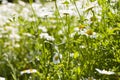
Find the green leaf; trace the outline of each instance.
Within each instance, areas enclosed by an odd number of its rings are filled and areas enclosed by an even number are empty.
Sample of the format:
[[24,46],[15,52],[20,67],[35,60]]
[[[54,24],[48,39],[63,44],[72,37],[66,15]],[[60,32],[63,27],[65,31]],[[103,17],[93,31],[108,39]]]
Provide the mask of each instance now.
[[77,68],[78,74],[80,74],[80,67]]
[[64,4],[68,5],[69,3],[70,2],[66,1],[62,4]]
[[120,23],[117,23],[117,26],[120,27]]
[[74,53],[74,58],[76,59],[79,55],[79,53],[77,52]]

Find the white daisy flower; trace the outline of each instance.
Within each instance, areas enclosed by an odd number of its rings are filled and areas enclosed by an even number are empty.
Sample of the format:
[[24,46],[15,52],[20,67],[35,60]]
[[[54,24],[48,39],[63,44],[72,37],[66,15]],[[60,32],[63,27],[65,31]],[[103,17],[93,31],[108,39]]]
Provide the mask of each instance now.
[[4,77],[0,77],[0,80],[5,80],[5,78]]
[[37,73],[37,70],[35,69],[26,69],[28,70],[24,70],[19,73],[22,75],[26,73],[29,74],[33,73]]
[[63,30],[59,30],[58,33],[60,35],[62,35],[64,33]]
[[38,26],[38,29],[41,30],[43,31],[41,32],[47,32],[47,28],[43,26]]
[[80,35],[85,35],[85,30],[81,30],[77,33]]
[[13,45],[15,48],[19,48],[21,46],[17,43]]
[[33,35],[29,33],[23,33],[24,36],[32,37]]
[[96,38],[97,36],[96,32],[93,32],[93,31],[89,29],[90,30],[86,30],[85,33],[87,34],[84,34],[88,37],[92,38]]
[[56,64],[60,63],[60,59],[62,58],[62,55],[57,53],[53,56],[53,63]]
[[74,57],[74,53],[70,53],[70,57]]
[[9,35],[9,37],[12,41],[13,40],[19,41],[20,40],[20,36],[18,34],[14,33],[13,35],[13,33]]
[[54,41],[55,40],[54,37],[51,36],[47,33],[41,33],[40,35],[40,39],[41,38],[45,39],[49,41]]
[[115,74],[115,72],[103,70],[101,70],[97,68],[95,70],[99,72],[100,74],[104,74],[109,75]]
[[73,38],[75,36],[76,32],[74,32],[70,34],[70,37]]
[[77,27],[75,27],[74,30],[76,32],[80,31],[81,30]]
[[0,38],[4,37],[2,36],[4,35],[0,35]]
[[75,15],[74,11],[72,10],[60,10],[60,14],[63,15]]

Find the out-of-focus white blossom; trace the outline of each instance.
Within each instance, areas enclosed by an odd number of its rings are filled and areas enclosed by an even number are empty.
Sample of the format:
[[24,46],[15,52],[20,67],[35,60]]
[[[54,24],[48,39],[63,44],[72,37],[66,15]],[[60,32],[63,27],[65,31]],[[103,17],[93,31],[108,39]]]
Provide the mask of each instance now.
[[19,35],[15,33],[16,34],[10,34],[9,37],[12,41],[13,40],[19,41],[20,40],[20,36]]
[[4,35],[0,35],[0,38],[4,37],[2,36]]
[[85,46],[84,45],[80,45],[80,48],[85,48]]
[[33,35],[29,33],[23,33],[24,36],[32,37]]
[[101,70],[97,68],[95,70],[99,72],[101,74],[111,75],[115,74],[115,72],[103,70]]
[[84,32],[87,34],[84,34],[88,37],[92,38],[96,38],[97,36],[96,32],[93,32],[93,31],[89,29]]
[[33,22],[37,21],[38,20],[34,17],[30,17],[29,16],[28,21]]
[[62,59],[62,54],[56,53],[53,57],[53,63],[56,64],[60,63],[60,59]]
[[8,33],[11,32],[9,33],[13,34],[18,32],[18,28],[16,28],[9,26],[7,26],[3,28],[5,30],[2,30],[2,33]]
[[70,53],[70,57],[74,57],[74,53]]
[[77,27],[75,27],[74,30],[76,32],[80,31],[81,30]]
[[47,17],[53,17],[54,11],[53,13],[53,9],[52,12],[49,8],[45,7],[47,8],[44,7],[39,9],[36,11],[37,16],[40,17],[44,18]]
[[58,33],[60,35],[64,34],[63,33],[63,30],[59,30]]
[[47,28],[43,26],[38,26],[38,29],[41,30],[43,31],[41,32],[47,32]]
[[0,77],[0,80],[5,80],[5,78],[4,77]]
[[72,15],[70,16],[75,15],[75,12],[72,10],[60,10],[60,12],[61,16],[66,15]]
[[40,36],[40,38],[45,39],[49,41],[54,41],[55,40],[54,37],[51,36],[47,33],[41,33]]
[[24,6],[26,5],[25,2],[24,2],[20,0],[18,0],[19,5]]
[[35,11],[38,10],[40,10],[38,9],[42,7],[42,4],[38,3],[32,3],[32,6]]
[[74,32],[70,34],[70,37],[73,38],[75,36],[76,32]]
[[80,35],[84,35],[91,38],[96,38],[98,36],[96,32],[94,32],[90,29],[88,28],[90,27],[83,27],[85,28],[81,27],[83,28],[74,28],[74,32],[69,36],[74,37],[77,32],[79,36]]
[[18,44],[14,44],[13,47],[18,48],[21,46]]
[[29,74],[33,73],[37,73],[37,70],[35,69],[26,69],[28,70],[24,70],[19,73],[22,75],[26,73]]
[[10,45],[10,42],[5,42],[4,45],[4,47],[6,47]]

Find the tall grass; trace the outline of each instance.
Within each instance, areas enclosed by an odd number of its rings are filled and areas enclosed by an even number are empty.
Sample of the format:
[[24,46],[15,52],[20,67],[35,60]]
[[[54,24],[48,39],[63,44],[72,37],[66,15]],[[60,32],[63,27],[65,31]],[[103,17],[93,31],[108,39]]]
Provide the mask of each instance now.
[[[24,6],[17,4],[20,10],[17,11],[21,12],[16,16],[16,15],[3,25],[0,26],[0,76],[5,78],[7,80],[95,80],[93,79],[100,80],[120,80],[120,50],[119,46],[120,40],[120,14],[119,16],[120,10],[119,11],[120,4],[119,0],[112,1],[108,0],[87,0],[80,6],[78,1],[74,0],[69,0],[71,1],[65,0],[60,4],[55,0],[54,3],[54,8],[48,8],[48,10],[42,10],[40,13],[39,9],[44,7],[35,8],[32,3]],[[25,7],[30,11],[27,16],[19,15]],[[42,14],[42,11],[46,13]],[[27,13],[27,11],[23,14]]]

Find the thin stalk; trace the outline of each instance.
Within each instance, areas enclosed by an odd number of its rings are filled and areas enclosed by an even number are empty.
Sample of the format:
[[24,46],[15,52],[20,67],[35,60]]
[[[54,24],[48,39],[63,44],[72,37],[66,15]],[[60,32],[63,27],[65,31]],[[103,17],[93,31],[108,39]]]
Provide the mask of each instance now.
[[73,2],[78,13],[79,17],[80,18],[81,18],[80,13],[77,6],[75,1],[73,0]]
[[62,24],[63,22],[63,20],[60,14],[57,4],[56,0],[55,1],[55,7],[61,20],[62,20]]
[[[68,51],[70,50],[69,46],[70,42],[70,36],[69,38],[70,32],[70,25],[68,17],[69,14],[65,14],[66,18],[66,23],[67,29],[66,33],[68,33],[66,35],[67,39],[67,43]],[[69,69],[70,59],[70,53],[68,52],[67,53],[68,58],[67,63],[67,69]]]
[[34,9],[33,10],[32,4],[33,0],[29,0],[30,4],[30,5],[31,10],[32,8],[33,16],[35,19],[34,25],[31,26],[33,26],[33,30],[36,32],[37,32],[37,28],[36,28],[38,23],[40,22],[37,20],[37,16]]

